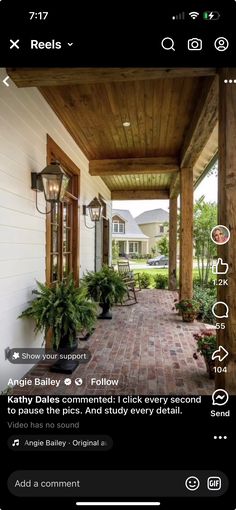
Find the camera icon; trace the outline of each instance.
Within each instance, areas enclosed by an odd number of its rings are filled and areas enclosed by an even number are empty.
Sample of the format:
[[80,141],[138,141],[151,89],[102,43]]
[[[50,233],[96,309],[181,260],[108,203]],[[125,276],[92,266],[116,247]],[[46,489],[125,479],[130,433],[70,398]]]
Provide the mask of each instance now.
[[193,51],[201,51],[202,49],[202,40],[197,38],[191,38],[193,39],[189,39],[187,43],[188,50]]

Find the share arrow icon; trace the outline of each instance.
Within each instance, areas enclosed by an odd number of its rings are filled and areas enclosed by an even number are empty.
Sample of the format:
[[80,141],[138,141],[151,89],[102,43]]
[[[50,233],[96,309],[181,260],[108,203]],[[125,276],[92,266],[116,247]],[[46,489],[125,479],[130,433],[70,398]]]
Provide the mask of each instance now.
[[212,355],[212,360],[214,360],[218,358],[221,363],[229,354],[229,352],[221,345],[220,345],[218,350],[214,351]]

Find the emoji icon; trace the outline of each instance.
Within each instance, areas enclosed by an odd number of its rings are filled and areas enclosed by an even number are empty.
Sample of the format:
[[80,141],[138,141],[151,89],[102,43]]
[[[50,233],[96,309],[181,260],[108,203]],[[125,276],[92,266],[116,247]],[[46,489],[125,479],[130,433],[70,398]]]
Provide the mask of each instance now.
[[200,485],[200,482],[198,478],[194,476],[191,476],[186,479],[185,484],[186,488],[191,491],[194,491],[198,489]]

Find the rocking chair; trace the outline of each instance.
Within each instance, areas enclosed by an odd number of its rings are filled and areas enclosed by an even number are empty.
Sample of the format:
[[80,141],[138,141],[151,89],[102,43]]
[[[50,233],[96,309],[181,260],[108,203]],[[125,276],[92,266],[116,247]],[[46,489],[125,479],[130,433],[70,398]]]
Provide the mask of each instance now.
[[[134,274],[130,268],[129,263],[130,262],[118,262],[118,271],[121,275],[127,287],[127,300],[124,302],[125,306],[131,305],[137,303],[137,299],[136,292],[141,289],[140,283],[139,280],[139,274]],[[138,283],[138,287],[137,289],[137,285]]]
[[140,291],[141,290],[140,275],[139,273],[134,273],[131,269],[128,261],[117,262],[118,270],[118,272],[123,275],[121,276],[129,277],[134,283],[134,285],[136,289],[136,291]]

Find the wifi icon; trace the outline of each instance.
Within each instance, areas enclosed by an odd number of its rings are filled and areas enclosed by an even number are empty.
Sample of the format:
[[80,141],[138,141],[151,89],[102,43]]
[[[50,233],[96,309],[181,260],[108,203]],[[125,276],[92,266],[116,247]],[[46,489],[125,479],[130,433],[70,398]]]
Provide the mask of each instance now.
[[199,12],[192,11],[194,12],[190,12],[189,15],[194,21],[200,14]]

